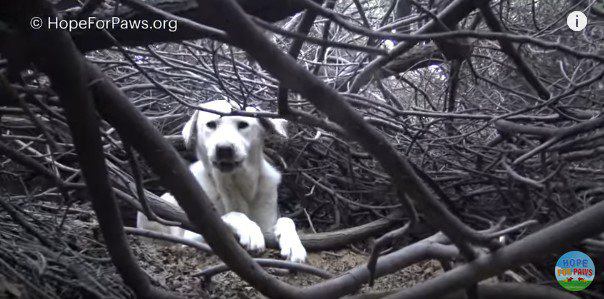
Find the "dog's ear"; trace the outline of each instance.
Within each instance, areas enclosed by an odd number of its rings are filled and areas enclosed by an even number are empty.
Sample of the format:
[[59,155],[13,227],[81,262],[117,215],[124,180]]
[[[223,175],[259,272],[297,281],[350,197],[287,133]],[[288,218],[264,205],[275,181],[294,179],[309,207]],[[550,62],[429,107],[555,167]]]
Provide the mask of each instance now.
[[288,137],[287,132],[287,125],[288,121],[284,119],[270,118],[271,119],[264,118],[260,117],[262,118],[258,118],[260,123],[265,129],[268,132],[272,133],[276,133],[286,138]]
[[274,131],[286,138],[288,138],[287,127],[288,121],[284,119],[278,119],[272,118],[274,119],[270,119],[270,121],[273,125]]
[[185,146],[188,149],[192,149],[194,146],[196,142],[197,134],[197,124],[199,111],[195,111],[191,118],[190,119],[184,126],[182,132],[182,134]]

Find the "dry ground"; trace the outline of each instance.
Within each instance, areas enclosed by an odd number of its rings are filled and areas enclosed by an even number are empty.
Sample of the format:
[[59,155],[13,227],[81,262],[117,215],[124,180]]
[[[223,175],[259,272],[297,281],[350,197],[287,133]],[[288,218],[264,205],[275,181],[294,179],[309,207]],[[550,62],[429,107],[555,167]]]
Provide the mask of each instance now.
[[[159,245],[154,241],[140,237],[129,237],[134,250],[141,264],[158,285],[170,290],[176,291],[191,297],[229,298],[257,298],[262,296],[231,271],[214,276],[210,282],[205,282],[200,278],[193,275],[206,267],[220,263],[219,258],[202,253],[192,248],[185,248],[178,246],[169,246]],[[380,292],[410,286],[443,272],[440,266],[435,260],[414,265],[391,275],[378,279],[373,287],[365,286],[360,292]],[[308,263],[314,266],[328,271],[333,274],[341,273],[356,266],[366,263],[367,256],[351,250],[339,250],[308,254]],[[322,279],[312,275],[300,273],[285,273],[281,271],[272,271],[275,275],[279,275],[281,279],[289,283],[300,286],[306,286],[320,281]],[[262,255],[262,257],[278,258],[278,251],[270,250]]]

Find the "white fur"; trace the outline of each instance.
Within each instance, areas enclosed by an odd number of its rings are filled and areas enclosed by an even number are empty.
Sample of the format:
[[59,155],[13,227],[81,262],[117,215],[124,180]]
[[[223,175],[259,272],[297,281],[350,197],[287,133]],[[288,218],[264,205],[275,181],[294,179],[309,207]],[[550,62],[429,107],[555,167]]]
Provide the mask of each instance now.
[[[278,218],[277,195],[277,188],[281,180],[281,175],[265,158],[263,152],[263,137],[267,130],[257,118],[238,116],[220,116],[199,110],[183,127],[183,137],[187,146],[193,147],[199,160],[190,166],[190,170],[212,202],[226,224],[239,239],[240,244],[246,249],[256,251],[265,250],[264,234],[275,234],[281,250],[281,255],[291,261],[302,262],[306,259],[306,251],[301,243],[293,221],[286,217]],[[174,227],[167,228],[149,220],[140,211],[137,216],[137,227],[157,230],[190,239],[201,239],[200,235]],[[216,149],[219,146],[230,146],[233,150],[233,157],[227,161],[237,161],[236,168],[221,171],[217,163],[221,161]],[[233,106],[230,102],[223,100],[204,103],[201,107],[225,113],[230,112]],[[286,120],[270,119],[273,132],[286,136]],[[178,205],[172,195],[166,193],[161,198],[167,202]],[[240,122],[244,122],[248,125],[242,129]],[[248,108],[247,111],[259,111],[254,108]],[[214,122],[215,126],[209,126],[207,122]]]
[[265,248],[265,242],[264,237],[262,231],[258,225],[254,222],[249,219],[245,214],[238,212],[230,212],[222,216],[222,219],[237,236],[239,236],[239,241],[241,245],[245,248],[249,250],[256,251],[263,251]]
[[284,217],[278,219],[274,229],[275,235],[278,241],[281,250],[280,254],[289,260],[296,262],[303,262],[306,258],[306,252],[297,234],[294,222],[290,218]]
[[[139,212],[137,214],[137,227],[155,231],[166,234],[175,235],[173,236],[183,237],[185,230],[179,227],[175,226],[165,226],[159,223],[153,221],[149,221],[149,220],[143,213]],[[160,197],[161,199],[166,202],[173,205],[178,206],[178,205],[174,197],[170,193],[166,193]]]

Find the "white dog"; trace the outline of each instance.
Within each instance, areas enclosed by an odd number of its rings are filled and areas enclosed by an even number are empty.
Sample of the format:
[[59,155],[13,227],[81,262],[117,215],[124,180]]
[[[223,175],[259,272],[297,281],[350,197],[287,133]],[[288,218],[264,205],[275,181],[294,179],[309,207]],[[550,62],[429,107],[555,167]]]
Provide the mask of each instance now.
[[[215,114],[198,110],[185,125],[182,132],[186,147],[193,147],[199,160],[190,166],[191,171],[222,217],[225,223],[239,239],[240,244],[245,248],[252,251],[261,251],[265,249],[265,242],[263,233],[274,234],[281,250],[281,255],[291,261],[302,262],[306,260],[306,251],[299,238],[293,221],[287,217],[278,218],[277,195],[277,188],[282,176],[265,158],[263,152],[264,143],[263,138],[266,133],[275,132],[287,138],[285,127],[287,121],[280,119],[267,119],[238,116],[220,116]],[[201,239],[201,236],[177,227],[166,227],[151,221],[140,211],[137,216],[137,227],[159,231],[191,239]],[[217,100],[200,105],[200,107],[229,114],[235,108],[228,100]],[[164,201],[177,205],[176,201],[171,194],[167,193],[161,197]],[[259,111],[254,108],[249,108],[245,111]]]

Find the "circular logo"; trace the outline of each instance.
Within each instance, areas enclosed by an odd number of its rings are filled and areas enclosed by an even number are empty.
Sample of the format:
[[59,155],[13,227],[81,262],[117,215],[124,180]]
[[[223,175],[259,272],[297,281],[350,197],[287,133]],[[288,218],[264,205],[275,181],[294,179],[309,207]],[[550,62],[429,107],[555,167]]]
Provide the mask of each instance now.
[[589,256],[582,252],[578,251],[570,251],[561,256],[558,260],[555,267],[555,275],[558,282],[563,288],[569,291],[580,291],[588,287],[595,277],[595,265]]
[[584,29],[586,27],[587,23],[587,18],[585,14],[583,12],[579,11],[573,11],[568,15],[567,20],[567,24],[570,29],[574,31],[580,31]]

